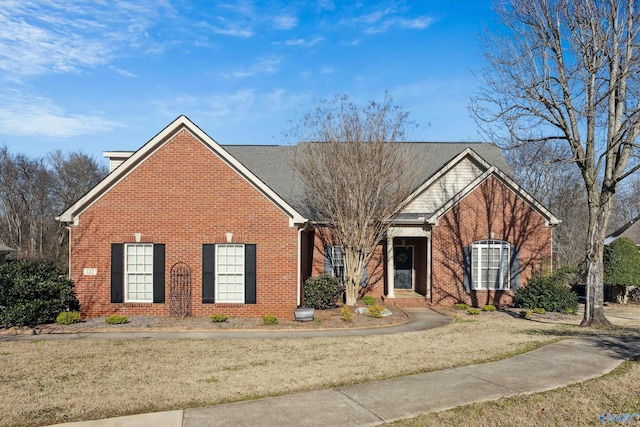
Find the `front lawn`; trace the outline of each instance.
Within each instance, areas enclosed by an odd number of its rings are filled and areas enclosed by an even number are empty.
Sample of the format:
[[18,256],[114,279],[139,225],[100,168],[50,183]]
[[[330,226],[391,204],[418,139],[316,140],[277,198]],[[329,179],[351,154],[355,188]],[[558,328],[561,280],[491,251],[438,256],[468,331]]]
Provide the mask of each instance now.
[[[281,339],[201,340],[109,339],[0,342],[0,425],[42,425],[69,421],[86,420],[147,412],[187,408],[330,387],[441,369],[508,357],[569,336],[593,332],[561,323],[555,319],[534,316],[534,320],[524,320],[505,313],[495,312],[472,316],[460,315],[462,320],[441,328],[411,333],[362,337]],[[568,319],[577,325],[581,318],[574,316]]]

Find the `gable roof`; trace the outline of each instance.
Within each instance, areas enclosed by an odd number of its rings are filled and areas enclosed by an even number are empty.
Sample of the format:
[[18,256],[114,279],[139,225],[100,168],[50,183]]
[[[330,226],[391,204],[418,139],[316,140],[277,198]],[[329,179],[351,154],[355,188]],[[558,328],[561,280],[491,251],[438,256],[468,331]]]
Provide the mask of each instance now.
[[0,255],[9,254],[7,253],[12,252],[16,251],[16,250],[7,246],[0,244]]
[[[224,145],[223,147],[298,211],[308,216],[305,191],[305,187],[291,166],[291,160],[299,146],[231,145]],[[422,185],[452,162],[452,160],[465,153],[471,148],[480,155],[487,167],[494,166],[508,174],[512,174],[511,170],[498,147],[490,144],[479,143],[400,142],[406,150],[416,170],[420,171],[415,190],[419,189]]]
[[128,157],[99,183],[57,218],[60,222],[75,223],[79,215],[99,199],[115,185],[123,179],[163,145],[183,130],[187,131],[219,157],[224,162],[269,199],[289,217],[291,225],[299,223],[306,223],[308,219],[305,218],[245,166],[229,153],[185,116],[181,115],[150,140],[138,150]]
[[610,234],[605,238],[604,244],[607,245],[611,243],[617,239],[622,237],[627,238],[633,241],[635,245],[640,245],[640,215],[616,230]]
[[[73,223],[81,213],[94,203],[164,144],[184,129],[189,132],[268,198],[289,216],[291,225],[306,223],[310,215],[307,205],[305,187],[291,165],[291,161],[301,143],[297,146],[255,145],[220,145],[198,127],[185,116],[180,116],[135,152],[118,152],[118,159],[123,161],[107,177],[64,212],[57,219],[62,222]],[[482,175],[485,180],[488,174],[494,173],[511,188],[520,194],[553,225],[559,222],[550,212],[519,187],[511,177],[512,171],[498,147],[491,144],[475,142],[465,143],[433,142],[401,142],[402,147],[406,149],[415,168],[419,173],[414,195],[445,173],[462,158],[470,156],[487,171]],[[450,201],[452,203],[459,200],[481,182],[477,179]],[[450,203],[446,203],[438,212],[428,213],[429,222],[436,222]],[[419,218],[425,220],[425,215],[421,214]],[[403,220],[401,213],[397,219]],[[405,218],[411,221],[418,218]],[[116,152],[104,152],[108,155]]]

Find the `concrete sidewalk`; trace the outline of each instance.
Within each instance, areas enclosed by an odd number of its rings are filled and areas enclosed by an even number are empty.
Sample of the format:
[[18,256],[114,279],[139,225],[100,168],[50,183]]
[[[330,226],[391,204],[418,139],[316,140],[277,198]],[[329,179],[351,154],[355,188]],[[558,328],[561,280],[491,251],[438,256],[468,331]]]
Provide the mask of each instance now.
[[443,410],[466,404],[496,399],[521,393],[533,393],[552,389],[600,376],[612,370],[623,361],[640,354],[640,338],[607,338],[572,339],[549,345],[531,352],[500,361],[457,368],[350,386],[201,408],[146,414],[95,421],[61,424],[65,426],[123,427],[152,426],[166,427],[235,426],[264,426],[285,425],[312,426],[369,426],[416,416],[423,413]]

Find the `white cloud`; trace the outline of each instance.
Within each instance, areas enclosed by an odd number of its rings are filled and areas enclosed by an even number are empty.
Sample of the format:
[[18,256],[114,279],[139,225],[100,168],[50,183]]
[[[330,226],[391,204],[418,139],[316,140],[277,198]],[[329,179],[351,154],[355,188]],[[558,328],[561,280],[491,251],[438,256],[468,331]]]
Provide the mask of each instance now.
[[71,114],[66,112],[50,99],[43,97],[30,95],[14,90],[6,90],[0,94],[0,133],[17,136],[33,136],[53,138],[65,138],[80,135],[104,132],[109,132],[116,128],[121,127],[119,123],[109,120],[98,114]]
[[284,44],[291,46],[310,47],[314,45],[323,41],[324,41],[324,38],[320,37],[314,37],[316,38],[309,39],[299,38],[285,41]]
[[286,15],[281,15],[273,17],[273,21],[277,29],[288,30],[294,28],[298,25],[299,21],[297,17]]
[[323,67],[322,65],[321,72],[323,74],[333,74],[335,70],[335,68],[330,66],[324,65]]
[[69,0],[15,1],[0,1],[0,69],[7,73],[5,77],[14,80],[19,80],[25,77],[49,73],[69,73],[110,63],[129,49],[144,49],[157,43],[148,37],[148,30],[153,27],[162,13],[171,13],[171,6],[151,0],[144,0],[133,3],[119,2],[113,5],[102,2],[90,2]]
[[364,32],[370,34],[382,33],[394,27],[406,29],[417,29],[419,30],[427,28],[436,20],[430,17],[423,16],[412,19],[409,19],[397,17],[383,20],[375,25],[367,27]]
[[246,68],[239,69],[229,73],[222,73],[223,77],[230,78],[237,78],[248,77],[259,74],[270,74],[274,73],[279,70],[278,66],[282,60],[282,58],[261,58],[254,64]]
[[331,0],[320,0],[318,5],[321,11],[322,10],[333,10],[335,9],[335,5],[333,1]]

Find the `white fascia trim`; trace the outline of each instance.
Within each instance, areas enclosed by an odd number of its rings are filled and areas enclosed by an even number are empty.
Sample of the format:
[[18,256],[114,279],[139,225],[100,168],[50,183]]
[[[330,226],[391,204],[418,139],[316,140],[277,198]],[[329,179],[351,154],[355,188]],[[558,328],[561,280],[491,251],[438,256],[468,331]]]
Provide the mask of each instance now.
[[307,223],[306,219],[261,181],[243,165],[185,116],[181,115],[129,157],[116,169],[106,177],[97,185],[63,213],[55,219],[62,222],[77,224],[77,217],[98,200],[114,185],[121,181],[132,171],[149,155],[161,147],[183,128],[195,136],[235,170],[247,181],[270,199],[280,209],[289,217],[289,226]]
[[136,151],[103,151],[102,153],[103,157],[108,158],[128,158],[132,156],[135,152]]
[[487,180],[492,174],[497,178],[519,197],[523,198],[528,204],[541,214],[545,220],[545,225],[550,226],[558,225],[562,222],[557,218],[547,209],[543,205],[538,202],[514,181],[495,166],[492,166],[478,177],[446,203],[427,220],[427,224],[438,225],[439,219],[450,210],[453,206],[459,202],[483,182]]
[[485,160],[469,147],[468,147],[452,159],[433,175],[428,179],[403,202],[400,209],[397,211],[400,211],[407,206],[417,197],[441,177],[447,173],[467,156],[471,157],[479,163],[485,170],[491,167]]

